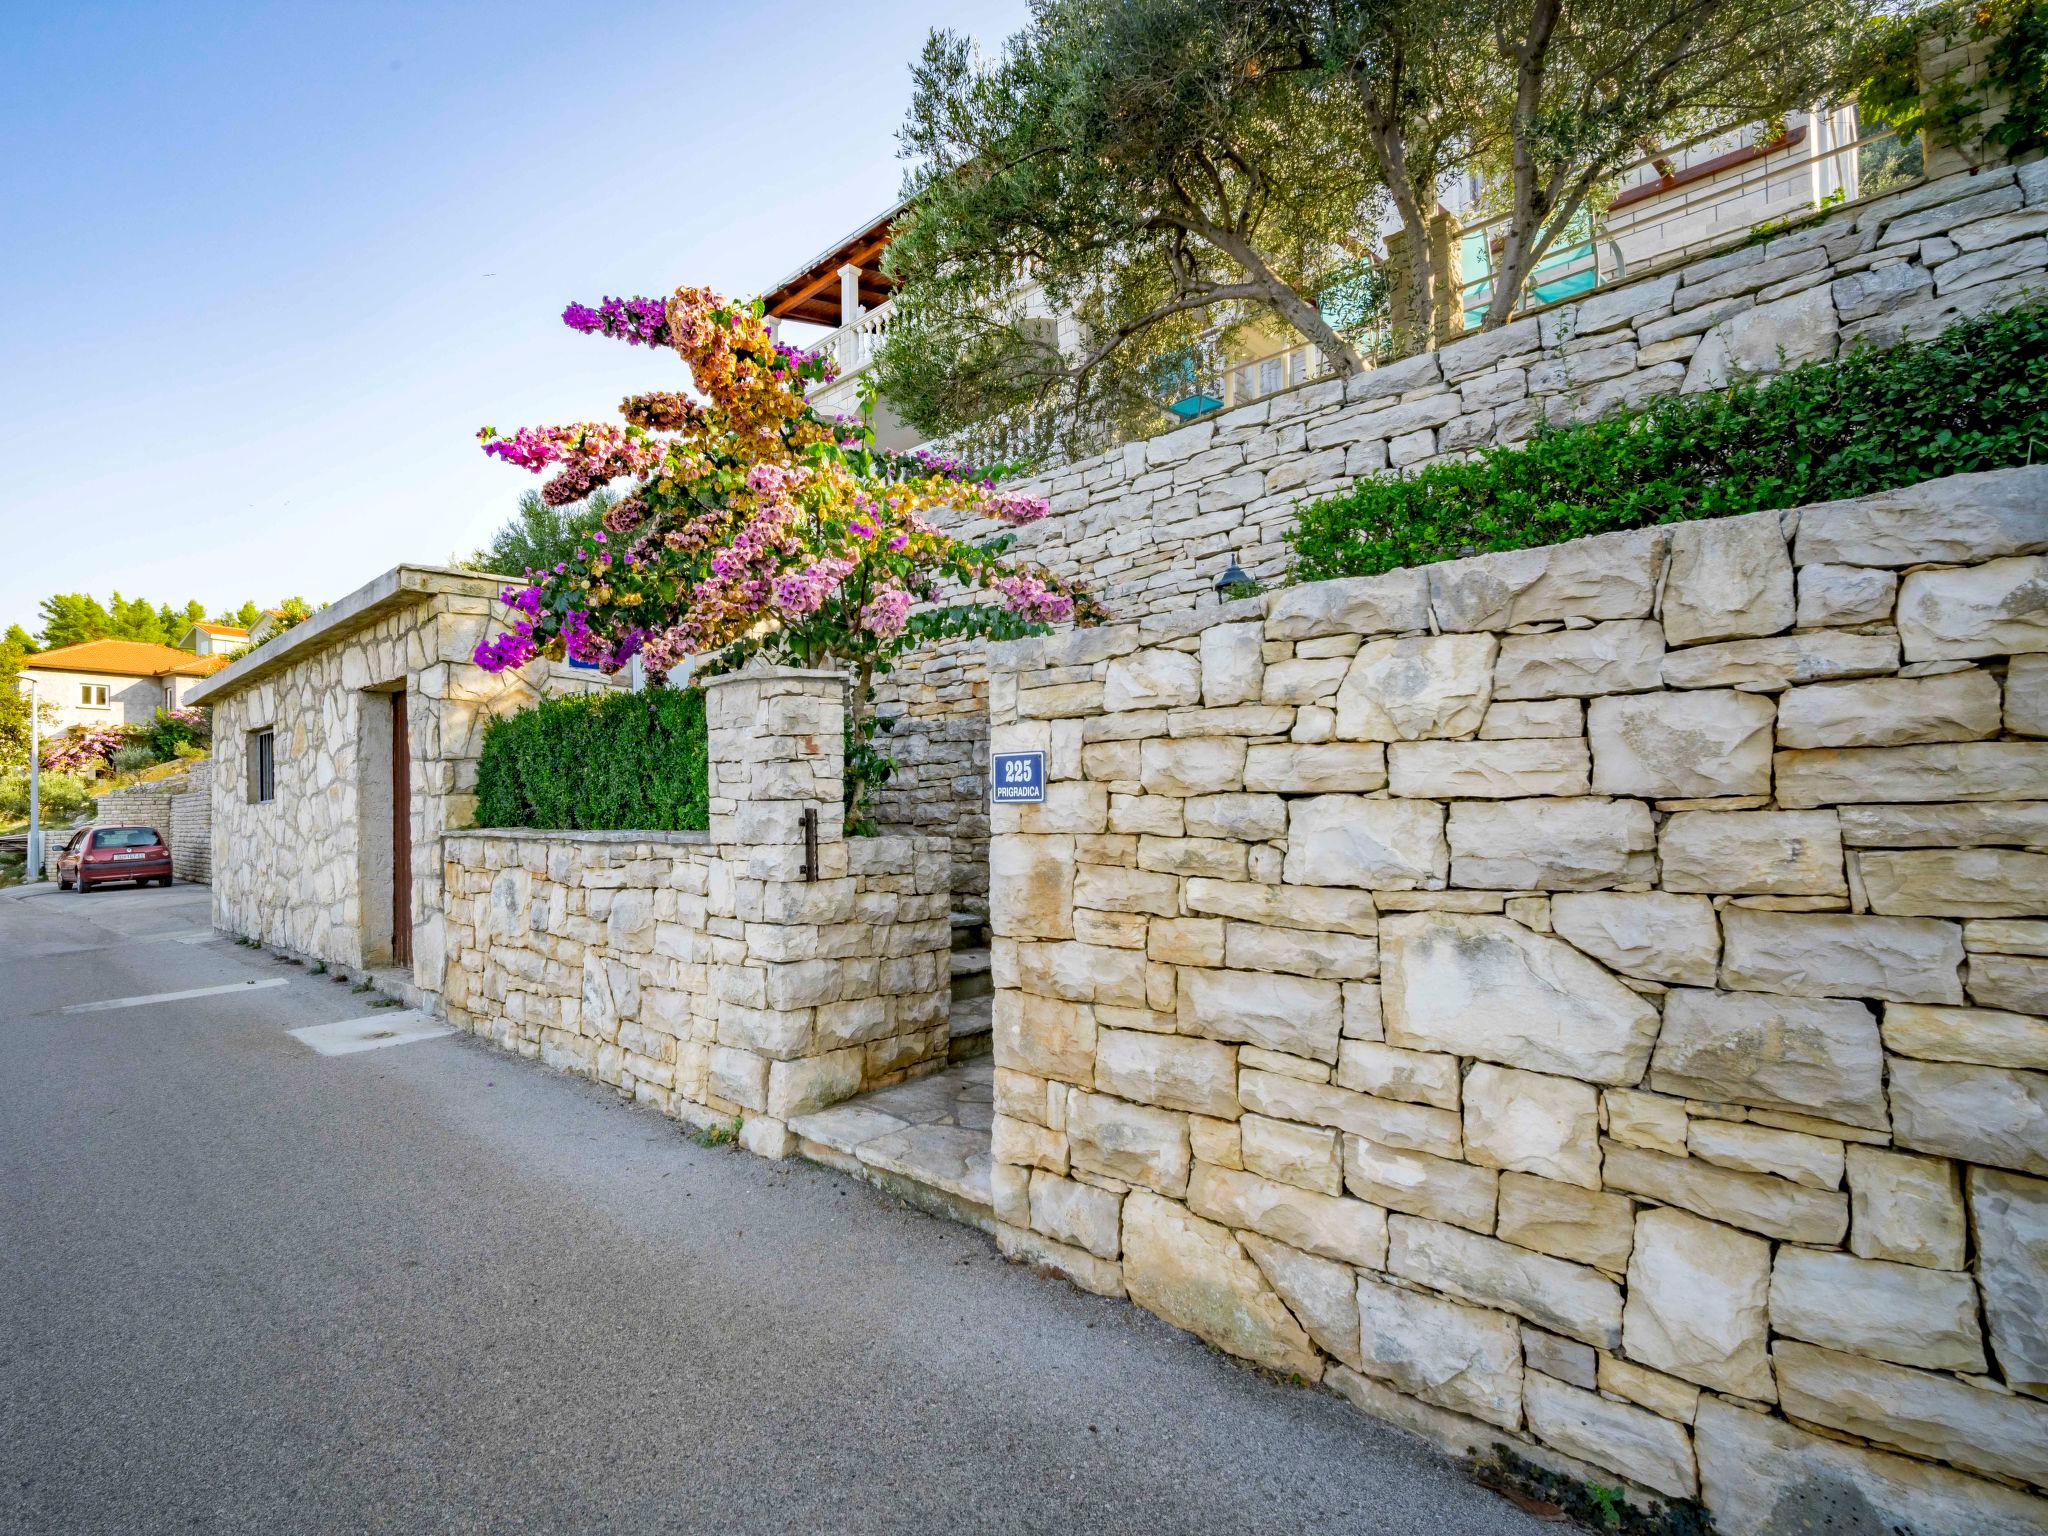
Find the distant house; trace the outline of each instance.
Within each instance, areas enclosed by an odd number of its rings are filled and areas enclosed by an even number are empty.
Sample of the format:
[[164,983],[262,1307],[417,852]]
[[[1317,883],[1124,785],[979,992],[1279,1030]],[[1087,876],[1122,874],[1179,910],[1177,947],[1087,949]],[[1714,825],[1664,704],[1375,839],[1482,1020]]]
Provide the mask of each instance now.
[[158,709],[179,708],[202,680],[229,664],[226,655],[194,654],[191,650],[132,640],[100,639],[32,654],[24,658],[20,675],[35,681],[40,699],[53,708],[58,729],[74,726],[105,726],[148,722]]
[[246,643],[257,647],[292,626],[280,610],[270,609],[264,611],[253,626],[246,633]]
[[192,624],[178,640],[177,647],[202,656],[226,655],[252,642],[252,631],[238,626],[199,621]]

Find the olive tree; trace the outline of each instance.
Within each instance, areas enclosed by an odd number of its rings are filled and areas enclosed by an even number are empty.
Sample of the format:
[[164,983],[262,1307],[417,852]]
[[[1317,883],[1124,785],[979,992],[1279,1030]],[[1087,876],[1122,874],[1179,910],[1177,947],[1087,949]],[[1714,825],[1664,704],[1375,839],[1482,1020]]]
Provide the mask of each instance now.
[[909,205],[884,259],[900,290],[876,380],[896,411],[927,433],[940,434],[1008,412],[1106,434],[1152,419],[1175,369],[1199,368],[1204,345],[1261,320],[1313,342],[1340,375],[1362,368],[1360,350],[1319,311],[1317,293],[1365,254],[1380,183],[1367,146],[1346,125],[1335,90],[1309,70],[1273,73],[1282,40],[1271,16],[1237,0],[1035,0],[1028,26],[989,59],[956,33],[934,32],[913,72],[915,94],[901,137]]

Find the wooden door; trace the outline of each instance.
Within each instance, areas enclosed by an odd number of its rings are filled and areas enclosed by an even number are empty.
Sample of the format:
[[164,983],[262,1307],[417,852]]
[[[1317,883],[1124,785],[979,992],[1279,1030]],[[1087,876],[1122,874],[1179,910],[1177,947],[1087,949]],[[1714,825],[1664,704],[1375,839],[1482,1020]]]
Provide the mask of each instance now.
[[409,970],[413,962],[412,856],[410,788],[410,752],[406,690],[401,689],[391,694],[391,789],[392,905],[391,912],[392,958],[394,966]]

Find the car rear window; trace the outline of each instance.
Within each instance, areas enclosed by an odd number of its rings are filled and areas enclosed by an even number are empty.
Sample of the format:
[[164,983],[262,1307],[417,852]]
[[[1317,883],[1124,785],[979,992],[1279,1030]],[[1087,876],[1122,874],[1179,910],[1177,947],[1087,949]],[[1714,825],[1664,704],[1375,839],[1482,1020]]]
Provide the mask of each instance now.
[[156,830],[149,828],[108,828],[95,831],[93,835],[93,846],[97,848],[119,848],[152,846],[161,844],[161,837]]

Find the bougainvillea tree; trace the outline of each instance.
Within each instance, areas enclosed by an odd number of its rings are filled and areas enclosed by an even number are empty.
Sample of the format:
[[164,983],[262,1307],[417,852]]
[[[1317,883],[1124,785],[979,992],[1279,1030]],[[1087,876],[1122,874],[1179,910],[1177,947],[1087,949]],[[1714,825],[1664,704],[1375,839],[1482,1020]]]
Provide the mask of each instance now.
[[617,670],[638,655],[656,687],[679,662],[699,657],[697,672],[732,667],[759,653],[788,664],[844,670],[854,682],[851,710],[857,752],[872,733],[873,679],[916,645],[947,636],[1011,637],[1064,621],[1099,618],[1085,593],[1006,557],[1011,534],[972,539],[946,533],[931,519],[943,513],[1015,527],[1046,515],[1043,499],[1004,490],[942,454],[882,454],[858,420],[825,417],[807,403],[805,391],[833,377],[830,361],[775,341],[757,306],[734,304],[704,289],[684,287],[668,299],[607,299],[596,309],[572,303],[562,317],[571,328],[645,346],[674,348],[688,366],[700,397],[667,391],[631,396],[621,405],[622,422],[480,432],[485,452],[535,473],[553,472],[541,492],[550,505],[578,501],[613,481],[630,480],[631,491],[571,557],[503,591],[511,613],[504,631],[477,647],[476,663],[497,672],[546,654]]

